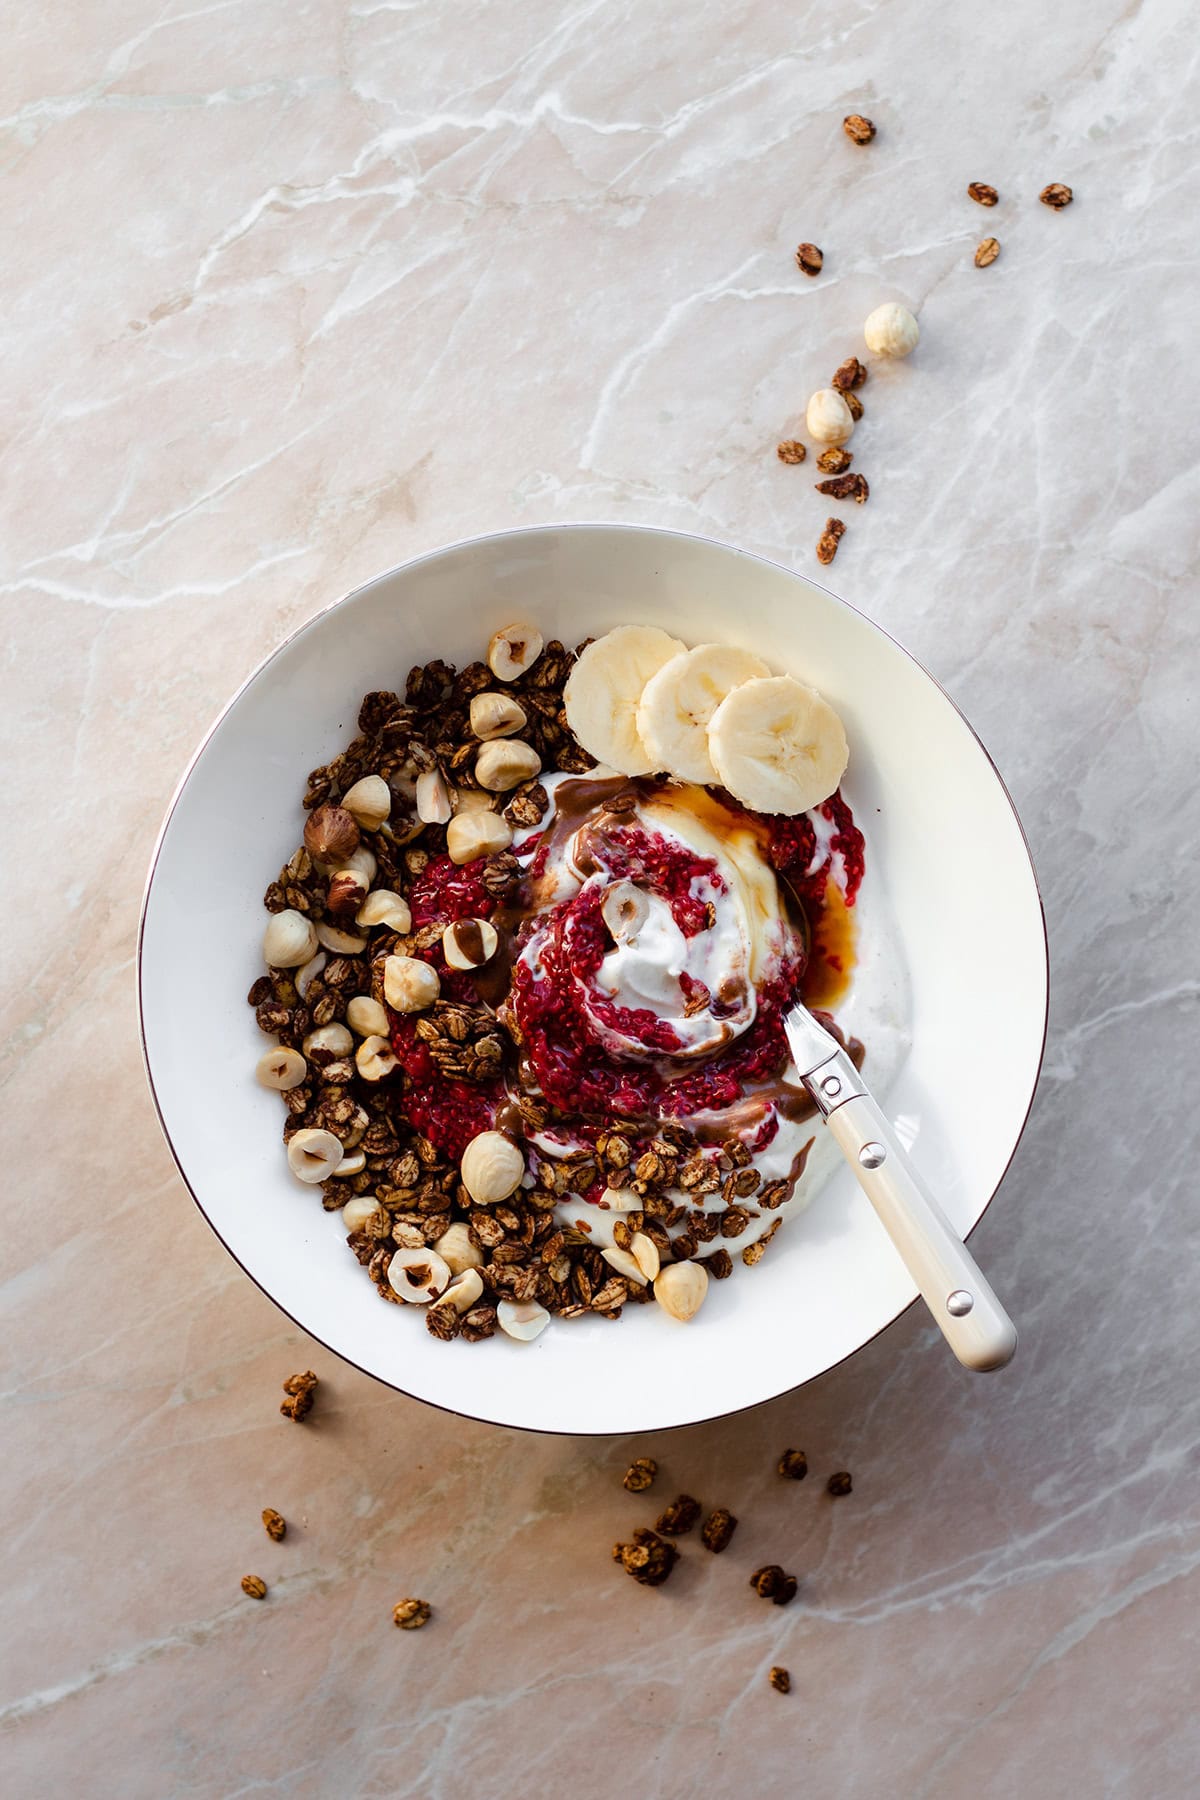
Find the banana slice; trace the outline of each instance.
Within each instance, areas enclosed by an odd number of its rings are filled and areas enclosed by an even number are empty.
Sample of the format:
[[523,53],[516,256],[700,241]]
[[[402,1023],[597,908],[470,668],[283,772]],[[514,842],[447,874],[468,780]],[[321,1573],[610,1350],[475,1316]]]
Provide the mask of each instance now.
[[836,713],[817,692],[788,675],[746,681],[731,692],[716,709],[708,725],[708,748],[720,781],[741,803],[760,812],[795,815],[823,802],[836,790],[846,769],[849,752],[843,727]]
[[657,770],[665,770],[679,779],[704,785],[717,781],[708,746],[708,723],[719,704],[736,686],[750,679],[769,675],[769,668],[755,655],[733,646],[704,644],[673,657],[645,684],[637,712],[637,729]]
[[640,775],[654,772],[658,767],[637,730],[637,708],[646,684],[666,662],[681,653],[686,646],[661,629],[650,626],[619,626],[593,642],[582,652],[563,690],[567,722],[585,750],[621,774]]

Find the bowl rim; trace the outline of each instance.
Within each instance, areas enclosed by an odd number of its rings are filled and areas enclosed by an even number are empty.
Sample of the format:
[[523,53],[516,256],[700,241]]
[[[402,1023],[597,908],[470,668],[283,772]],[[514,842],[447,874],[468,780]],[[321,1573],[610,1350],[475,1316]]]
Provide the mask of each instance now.
[[[1044,1008],[1040,1044],[1029,1097],[1007,1161],[975,1222],[964,1235],[968,1241],[988,1212],[1010,1170],[1029,1122],[1044,1065],[1049,1025],[1051,965],[1044,898],[1029,838],[1011,793],[990,751],[959,705],[926,666],[884,626],[825,585],[775,559],[701,533],[629,521],[579,520],[507,527],[443,543],[376,574],[314,612],[293,629],[259,661],[216,714],[189,757],[169,799],[151,851],[140,904],[135,955],[138,1031],[142,1062],[154,1110],[170,1155],[195,1206],[228,1255],[267,1299],[300,1330],[343,1363],[410,1400],[480,1424],[538,1435],[607,1438],[622,1434],[585,1429],[568,1433],[546,1426],[499,1422],[411,1392],[327,1343],[276,1298],[226,1241],[196,1192],[173,1142],[156,1088],[147,1044],[144,1004],[144,938],[148,910],[161,851],[176,810],[194,770],[223,721],[264,672],[285,650],[329,615],[381,581],[408,574],[447,555],[502,540],[560,532],[609,531],[683,540],[746,558],[816,587],[837,605],[865,621],[921,672],[958,716],[982,752],[1011,811],[1026,856],[1038,904],[1044,966]],[[857,1356],[915,1306],[923,1304],[919,1294],[899,1308],[864,1341],[818,1373],[771,1395],[658,1430],[673,1431],[732,1417],[799,1391]]]

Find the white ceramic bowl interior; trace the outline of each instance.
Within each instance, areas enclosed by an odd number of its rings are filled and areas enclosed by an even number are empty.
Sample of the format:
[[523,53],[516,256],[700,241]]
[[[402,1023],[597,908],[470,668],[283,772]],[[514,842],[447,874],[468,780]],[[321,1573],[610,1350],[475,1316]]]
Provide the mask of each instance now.
[[264,1045],[244,996],[261,969],[262,892],[300,840],[304,776],[353,736],[360,695],[376,687],[402,687],[409,666],[439,656],[461,663],[478,656],[493,629],[520,616],[570,644],[622,622],[656,622],[689,641],[737,641],[820,688],[843,717],[853,755],[844,789],[867,839],[867,883],[886,892],[911,973],[913,1046],[886,1106],[956,1227],[967,1233],[990,1201],[1017,1145],[1038,1079],[1047,1015],[1047,956],[1042,910],[1027,846],[1007,792],[978,740],[936,683],[880,629],[810,580],[710,540],[636,527],[587,525],[511,532],[451,547],[381,577],[308,623],[264,664],[225,710],[185,776],[163,829],[148,883],[138,968],[148,1074],[170,1145],[197,1203],[231,1253],[283,1310],[343,1358],[411,1395],[484,1420],[569,1433],[615,1433],[677,1425],[743,1408],[807,1381],[862,1346],[912,1302],[916,1290],[849,1173],[842,1169],[804,1215],[789,1222],[762,1263],[712,1287],[699,1318],[679,1327],[654,1307],[634,1308],[618,1325],[598,1318],[551,1326],[533,1345],[437,1343],[416,1310],[383,1304],[345,1245],[341,1221],[286,1170],[278,1097],[257,1087],[251,1070]]

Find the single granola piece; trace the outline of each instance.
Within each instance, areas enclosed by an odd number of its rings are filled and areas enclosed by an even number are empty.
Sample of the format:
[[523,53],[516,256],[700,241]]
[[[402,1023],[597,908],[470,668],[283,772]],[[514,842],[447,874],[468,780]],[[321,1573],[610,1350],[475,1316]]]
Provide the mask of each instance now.
[[789,465],[798,465],[806,459],[807,452],[806,447],[803,443],[797,440],[784,440],[777,445],[777,455],[780,461]]
[[728,1278],[732,1272],[732,1261],[729,1252],[723,1246],[708,1256],[700,1259],[711,1279],[720,1280]]
[[657,1464],[654,1459],[646,1457],[635,1458],[625,1473],[621,1484],[627,1491],[634,1493],[646,1491],[653,1483],[657,1473]]
[[655,1530],[673,1537],[691,1532],[700,1517],[702,1509],[700,1503],[690,1495],[682,1494],[666,1507],[656,1522]]
[[718,1507],[711,1513],[702,1526],[700,1536],[704,1547],[715,1554],[721,1553],[728,1547],[737,1525],[737,1518],[725,1508]]
[[267,1585],[263,1579],[256,1575],[246,1575],[241,1580],[241,1588],[246,1595],[257,1600],[261,1600],[265,1598],[268,1592]]
[[840,364],[831,379],[831,385],[836,389],[843,392],[858,389],[868,380],[868,369],[856,356],[850,356]]
[[769,1672],[769,1683],[774,1690],[784,1694],[790,1692],[791,1685],[789,1671],[785,1668],[778,1666],[773,1666]]
[[844,390],[842,396],[856,424],[863,417],[864,409],[862,401],[853,390]]
[[777,1466],[779,1475],[788,1479],[798,1481],[806,1478],[808,1471],[807,1457],[803,1450],[789,1448],[782,1453]]
[[679,1554],[674,1545],[660,1537],[655,1532],[645,1528],[637,1528],[633,1534],[633,1542],[629,1544],[616,1543],[613,1548],[613,1559],[621,1564],[629,1575],[642,1585],[659,1586],[667,1579],[679,1558]]
[[843,1497],[850,1494],[852,1490],[852,1477],[848,1471],[839,1471],[830,1476],[826,1485],[827,1491],[832,1497]]
[[804,242],[799,245],[795,253],[796,262],[801,271],[809,277],[815,277],[820,273],[823,265],[823,254],[820,248],[812,243]]
[[1000,253],[1000,243],[995,237],[988,237],[981,241],[974,254],[974,262],[976,267],[981,268],[989,266],[996,260]]
[[311,1370],[288,1377],[283,1384],[283,1390],[289,1398],[280,1404],[280,1413],[296,1422],[301,1422],[312,1409],[314,1391],[318,1384],[318,1378]]
[[864,504],[869,496],[869,486],[864,476],[859,471],[835,476],[815,484],[816,490],[826,496],[838,499],[852,499],[858,504]]
[[846,529],[843,521],[830,517],[826,522],[825,529],[818,542],[816,554],[819,562],[826,565],[831,564],[836,556],[838,544]]
[[393,1611],[393,1623],[401,1629],[410,1630],[420,1629],[430,1620],[432,1609],[429,1603],[423,1599],[407,1598],[397,1604]]
[[750,1585],[761,1598],[772,1599],[786,1578],[785,1573],[781,1565],[764,1565],[755,1571],[750,1580]]
[[771,1597],[772,1603],[778,1606],[788,1605],[797,1592],[798,1582],[796,1576],[788,1574],[784,1576]]
[[997,204],[999,196],[995,187],[983,182],[970,182],[967,188],[968,196],[982,206],[991,207]]
[[849,469],[853,460],[853,454],[842,447],[836,446],[825,450],[816,459],[817,466],[823,473],[833,475],[842,474]]
[[268,1536],[274,1541],[278,1542],[284,1539],[287,1529],[286,1522],[282,1515],[272,1508],[265,1508],[262,1512],[262,1521]]
[[1073,197],[1073,190],[1065,184],[1056,182],[1046,186],[1039,195],[1039,200],[1044,204],[1056,210],[1060,210],[1071,204]]
[[864,145],[870,142],[876,134],[876,128],[871,120],[860,114],[850,114],[843,119],[843,130],[855,144]]

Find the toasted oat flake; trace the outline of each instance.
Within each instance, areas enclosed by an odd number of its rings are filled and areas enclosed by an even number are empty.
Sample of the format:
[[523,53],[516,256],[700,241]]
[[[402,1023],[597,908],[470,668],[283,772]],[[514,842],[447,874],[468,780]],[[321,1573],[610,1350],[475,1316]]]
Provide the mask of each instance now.
[[968,184],[967,191],[968,195],[972,200],[985,207],[991,207],[997,204],[999,196],[995,187],[983,182],[974,181]]
[[876,129],[871,119],[856,113],[845,117],[843,121],[843,131],[855,144],[864,145],[870,142],[876,135]]
[[803,273],[810,277],[815,277],[820,273],[823,265],[823,253],[819,247],[812,243],[804,242],[797,247],[795,258],[798,266]]
[[393,1609],[393,1621],[396,1626],[405,1630],[414,1630],[422,1628],[430,1619],[432,1612],[430,1604],[425,1599],[407,1598],[398,1603]]
[[278,1542],[284,1539],[287,1529],[286,1522],[282,1515],[272,1508],[265,1508],[262,1512],[262,1521],[267,1534],[272,1540]]
[[999,241],[993,237],[987,237],[978,245],[974,254],[974,260],[975,266],[981,268],[989,266],[999,257],[1001,247]]
[[1056,182],[1047,185],[1039,194],[1039,201],[1055,210],[1061,210],[1073,202],[1073,190],[1065,184]]
[[267,1585],[261,1577],[256,1575],[246,1575],[241,1580],[241,1588],[246,1595],[257,1600],[262,1600],[267,1596],[268,1590]]
[[797,465],[805,461],[807,453],[806,446],[798,440],[783,440],[777,446],[777,455],[780,461],[789,465]]

